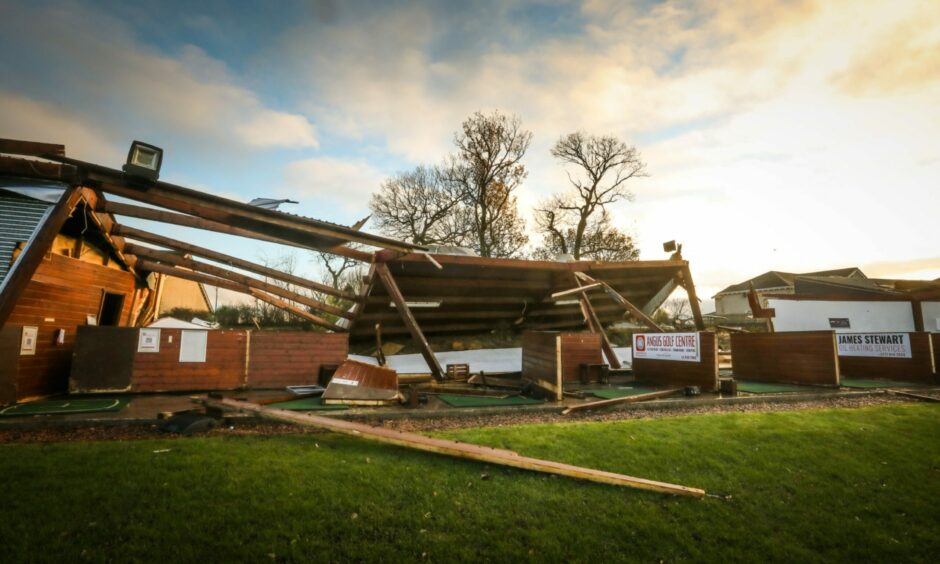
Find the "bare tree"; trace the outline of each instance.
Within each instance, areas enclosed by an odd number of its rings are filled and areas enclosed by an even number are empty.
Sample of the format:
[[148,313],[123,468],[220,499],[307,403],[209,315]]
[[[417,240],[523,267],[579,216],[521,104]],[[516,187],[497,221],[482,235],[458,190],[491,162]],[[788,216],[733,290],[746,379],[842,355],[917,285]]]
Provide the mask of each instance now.
[[[632,201],[634,195],[626,188],[626,182],[632,178],[646,176],[645,166],[637,150],[612,136],[590,136],[578,131],[561,137],[550,152],[563,164],[576,168],[574,173],[568,172],[568,178],[572,188],[571,192],[553,196],[536,211],[536,221],[543,234],[543,246],[536,252],[545,253],[557,248],[579,260],[583,256],[594,258],[591,249],[595,247],[608,254],[610,245],[620,241],[633,241],[630,237],[616,229],[612,224],[606,209],[608,205],[625,200]],[[601,217],[595,216],[600,211]]]
[[[632,237],[613,226],[607,210],[601,210],[600,214],[590,219],[583,235],[579,258],[588,258],[601,261],[630,261],[639,259],[639,251]],[[563,216],[558,215],[557,207],[544,206],[536,211],[536,222],[543,234],[542,244],[536,248],[533,254],[536,259],[551,260],[562,254],[571,254],[570,244],[575,238],[575,227],[563,223]]]
[[[522,128],[518,116],[507,116],[497,111],[490,114],[476,113],[463,122],[461,129],[455,135],[456,154],[450,157],[445,178],[464,194],[464,200],[470,211],[471,229],[468,243],[482,256],[513,256],[528,242],[523,219],[518,213],[513,193],[528,174],[521,161],[531,143],[532,133]],[[496,237],[508,239],[509,243],[498,241]]]
[[421,165],[410,171],[400,173],[385,181],[378,192],[372,195],[370,205],[378,228],[388,235],[422,245],[435,244],[465,245],[471,226],[469,210],[464,203],[465,194],[460,185],[446,181],[440,168]]

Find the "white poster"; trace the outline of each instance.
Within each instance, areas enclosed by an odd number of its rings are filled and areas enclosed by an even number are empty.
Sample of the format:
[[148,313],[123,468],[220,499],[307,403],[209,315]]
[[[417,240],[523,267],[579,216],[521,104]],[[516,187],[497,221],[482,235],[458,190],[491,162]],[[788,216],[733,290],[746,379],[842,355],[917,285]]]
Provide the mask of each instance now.
[[896,358],[912,358],[909,333],[842,333],[836,335],[837,341],[838,356]]
[[161,333],[159,328],[142,328],[139,332],[138,348],[136,352],[147,353],[158,353],[160,350],[160,341]]
[[201,330],[182,330],[181,334],[179,362],[206,362],[207,335],[207,331]]
[[36,351],[38,336],[38,327],[34,326],[24,326],[22,329],[20,355],[27,356],[35,355]]
[[633,341],[632,354],[633,358],[695,362],[701,362],[700,339],[698,333],[647,333],[633,335]]

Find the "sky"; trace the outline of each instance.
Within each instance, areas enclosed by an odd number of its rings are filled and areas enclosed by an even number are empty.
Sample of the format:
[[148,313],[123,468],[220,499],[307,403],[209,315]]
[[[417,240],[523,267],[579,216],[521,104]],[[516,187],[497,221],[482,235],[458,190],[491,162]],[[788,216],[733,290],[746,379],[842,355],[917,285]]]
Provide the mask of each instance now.
[[[399,2],[393,1],[169,2],[0,0],[0,136],[66,144],[67,155],[119,168],[134,138],[165,148],[161,179],[243,201],[258,197],[288,197],[301,202],[288,211],[348,225],[368,214],[368,197],[387,177],[422,163],[435,164],[452,151],[454,130],[474,111],[516,113],[534,138],[523,162],[530,173],[518,195],[525,217],[537,202],[567,187],[566,171],[548,152],[560,136],[575,131],[616,136],[640,150],[650,176],[629,181],[635,199],[612,208],[617,226],[635,235],[644,260],[664,260],[663,241],[679,240],[702,298],[767,270],[802,272],[859,265],[870,277],[939,278],[940,158],[940,2],[892,0],[665,2],[587,1]],[[151,229],[253,260],[275,260],[286,249],[178,228],[145,225]],[[313,275],[314,263],[307,254],[297,258],[299,272]]]

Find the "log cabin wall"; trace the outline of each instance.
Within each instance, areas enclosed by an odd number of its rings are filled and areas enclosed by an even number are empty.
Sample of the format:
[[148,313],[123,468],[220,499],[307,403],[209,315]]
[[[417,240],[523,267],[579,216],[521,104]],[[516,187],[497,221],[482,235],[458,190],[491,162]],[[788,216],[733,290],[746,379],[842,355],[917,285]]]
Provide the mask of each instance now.
[[246,357],[248,342],[247,330],[207,330],[205,362],[180,362],[180,345],[183,333],[189,331],[178,329],[160,329],[160,351],[153,353],[137,352],[133,357],[131,392],[149,392],[234,389],[244,387],[246,382]]
[[562,366],[562,378],[564,382],[578,382],[581,378],[581,364],[599,365],[604,363],[601,346],[601,335],[591,333],[560,333],[560,339]]
[[248,386],[254,388],[276,388],[292,385],[317,384],[321,365],[340,365],[348,355],[348,333],[293,332],[278,331],[253,331],[250,335],[248,381]]
[[[77,327],[86,325],[88,315],[99,316],[104,293],[123,295],[124,299],[117,321],[119,325],[129,325],[136,287],[136,279],[131,273],[114,267],[49,252],[19,298],[5,326],[9,327],[38,326],[36,354],[19,356],[14,380],[17,400],[66,392]],[[64,329],[64,340],[60,345],[56,343],[57,332]]]

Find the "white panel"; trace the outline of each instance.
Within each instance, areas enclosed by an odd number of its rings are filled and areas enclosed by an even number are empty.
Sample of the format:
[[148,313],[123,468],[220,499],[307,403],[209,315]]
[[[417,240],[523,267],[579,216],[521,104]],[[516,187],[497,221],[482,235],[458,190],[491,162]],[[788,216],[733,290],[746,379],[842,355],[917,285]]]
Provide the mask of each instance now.
[[[791,300],[781,299],[769,299],[769,307],[775,309],[776,314],[773,320],[775,330],[780,332],[797,331],[834,330],[839,333],[864,332],[914,332],[913,312],[910,302],[858,301]],[[849,318],[850,327],[831,328],[829,318]]]
[[207,335],[207,331],[201,330],[183,330],[181,333],[179,362],[206,362]]
[[160,343],[161,333],[160,329],[143,328],[139,330],[139,335],[137,352],[144,353],[158,353],[160,350]]
[[930,332],[940,332],[940,302],[935,301],[933,302],[921,302],[924,324],[924,330]]

